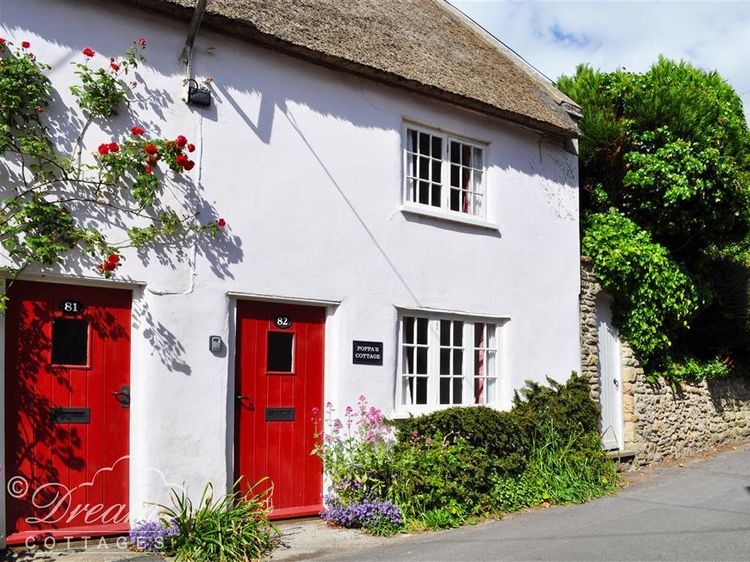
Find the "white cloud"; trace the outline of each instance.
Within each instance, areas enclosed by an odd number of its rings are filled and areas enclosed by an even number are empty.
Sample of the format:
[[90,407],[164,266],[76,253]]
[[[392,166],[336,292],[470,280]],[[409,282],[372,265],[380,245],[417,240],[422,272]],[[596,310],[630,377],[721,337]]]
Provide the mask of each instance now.
[[737,91],[743,99],[746,113],[750,114],[750,73],[746,67],[750,56],[750,2],[678,2],[588,1],[508,2],[500,0],[451,0],[451,2],[553,80],[563,74],[572,74],[577,64],[586,63],[603,70],[612,70],[621,66],[633,71],[644,71],[662,54],[670,58],[686,60],[699,67],[718,71]]

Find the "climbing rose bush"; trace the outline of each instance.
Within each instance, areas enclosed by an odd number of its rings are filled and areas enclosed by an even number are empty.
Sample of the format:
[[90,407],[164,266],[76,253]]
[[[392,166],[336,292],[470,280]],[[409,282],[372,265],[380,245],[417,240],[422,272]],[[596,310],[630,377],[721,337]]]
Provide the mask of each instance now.
[[[110,277],[123,264],[122,250],[128,247],[183,246],[192,243],[195,235],[217,236],[227,224],[222,218],[202,217],[185,196],[190,188],[189,173],[197,164],[191,155],[197,148],[183,133],[172,139],[154,135],[144,123],[132,123],[110,138],[93,138],[101,133],[89,127],[94,123],[100,124],[116,115],[123,106],[139,101],[133,92],[139,83],[131,74],[144,61],[145,37],[134,41],[123,56],[105,58],[90,47],[85,47],[73,64],[78,83],[70,87],[79,111],[70,112],[72,125],[80,127],[78,134],[65,133],[65,142],[75,139],[72,148],[62,149],[56,145],[59,123],[48,119],[46,110],[56,96],[53,86],[45,73],[51,68],[38,60],[27,40],[18,49],[12,41],[0,37],[0,154],[9,179],[0,186],[0,244],[8,261],[1,269],[11,282],[29,266],[46,267],[56,266],[70,254],[105,277]],[[102,223],[120,225],[110,233],[101,229]],[[0,313],[4,309],[6,296],[0,296]],[[117,230],[128,224],[136,224],[122,233]],[[85,146],[97,146],[89,155]]]

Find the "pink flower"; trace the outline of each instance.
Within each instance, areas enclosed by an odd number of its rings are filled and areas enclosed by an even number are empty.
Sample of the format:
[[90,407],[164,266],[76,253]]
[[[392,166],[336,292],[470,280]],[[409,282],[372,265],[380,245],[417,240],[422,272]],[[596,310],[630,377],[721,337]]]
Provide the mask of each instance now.
[[319,414],[319,408],[315,407],[313,408],[312,409],[312,413],[315,415]]
[[335,419],[333,423],[333,431],[336,432],[340,431],[343,427],[343,425],[339,419]]
[[83,55],[89,58],[94,56],[96,54],[94,50],[88,47],[82,50]]

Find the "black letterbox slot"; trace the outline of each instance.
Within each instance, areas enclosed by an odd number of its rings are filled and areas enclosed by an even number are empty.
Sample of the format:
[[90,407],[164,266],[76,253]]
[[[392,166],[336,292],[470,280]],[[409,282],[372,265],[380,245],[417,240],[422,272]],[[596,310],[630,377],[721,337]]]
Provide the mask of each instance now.
[[295,408],[265,408],[265,417],[266,421],[294,421],[295,415]]
[[51,412],[51,423],[65,423],[88,424],[90,421],[90,408],[54,408]]

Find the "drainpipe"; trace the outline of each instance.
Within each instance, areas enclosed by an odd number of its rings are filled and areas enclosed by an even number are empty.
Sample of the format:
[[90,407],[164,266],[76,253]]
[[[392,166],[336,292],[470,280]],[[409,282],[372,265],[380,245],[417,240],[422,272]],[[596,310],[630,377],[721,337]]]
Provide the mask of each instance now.
[[206,10],[207,0],[197,0],[183,50],[180,56],[180,61],[185,65],[186,71],[186,77],[184,81],[185,88],[183,95],[183,101],[187,101],[188,95],[188,82],[193,79],[192,66],[193,45],[204,15]]

